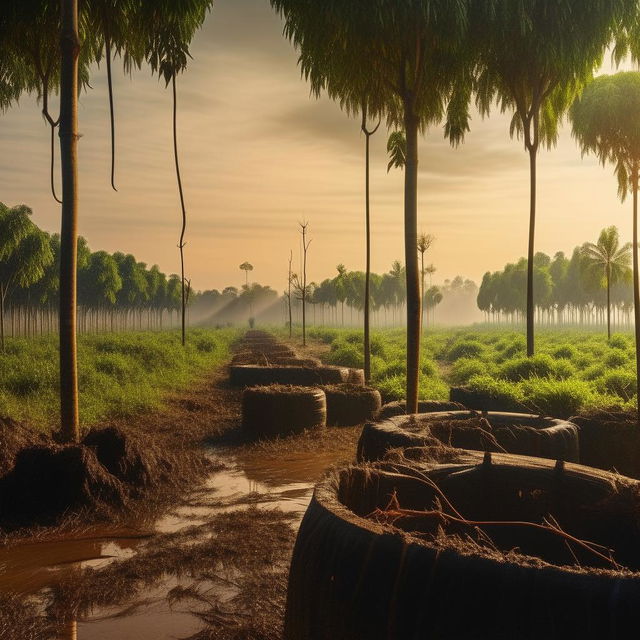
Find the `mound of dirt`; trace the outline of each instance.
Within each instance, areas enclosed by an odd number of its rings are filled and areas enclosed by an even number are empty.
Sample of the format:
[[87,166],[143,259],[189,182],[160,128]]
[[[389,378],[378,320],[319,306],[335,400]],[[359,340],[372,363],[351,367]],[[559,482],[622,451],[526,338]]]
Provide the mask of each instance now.
[[122,506],[126,503],[127,491],[123,484],[105,469],[91,449],[81,445],[40,445],[24,448],[16,455],[13,469],[0,480],[0,517],[5,527],[52,523],[64,514],[85,509],[98,510]]
[[9,472],[13,466],[16,454],[23,448],[47,442],[45,436],[8,417],[0,417],[0,477]]
[[146,488],[158,482],[162,473],[168,473],[171,469],[171,462],[163,457],[158,456],[154,448],[143,446],[140,440],[114,426],[98,429],[91,429],[83,440],[83,444],[93,450],[98,460],[108,472],[123,482],[137,488]]

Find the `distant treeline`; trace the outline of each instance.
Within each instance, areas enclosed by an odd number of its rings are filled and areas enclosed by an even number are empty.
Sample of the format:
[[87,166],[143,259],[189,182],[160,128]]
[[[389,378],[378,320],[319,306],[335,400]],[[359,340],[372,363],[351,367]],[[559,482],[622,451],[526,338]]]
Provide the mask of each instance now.
[[[610,274],[610,290],[609,294],[612,326],[630,327],[633,308],[632,272],[629,267],[631,256],[630,245],[619,246],[615,226],[603,231],[597,244],[586,243],[575,248],[569,259],[563,252],[558,252],[552,257],[540,252],[534,255],[534,301],[536,312],[536,321],[541,324],[553,324],[602,325],[607,323],[607,268]],[[507,264],[502,271],[485,273],[477,297],[477,305],[488,321],[514,323],[523,321],[526,307],[526,293],[527,259],[521,258],[518,262]],[[608,247],[603,241],[607,232],[613,235]]]
[[[150,267],[132,255],[119,252],[91,251],[86,240],[80,236],[78,244],[78,328],[81,333],[133,329],[161,329],[179,324],[181,297],[181,280],[177,274],[165,275],[156,264]],[[10,336],[27,336],[55,332],[58,327],[60,237],[40,230],[31,220],[31,210],[24,205],[10,208],[0,203],[0,294],[3,304],[5,333]],[[280,295],[272,288],[255,283],[248,283],[240,287],[230,286],[220,290],[193,291],[188,285],[188,322],[192,325],[221,326],[231,324],[247,324],[250,318],[260,323],[287,323],[289,287]],[[309,325],[359,325],[362,321],[365,275],[363,271],[350,271],[340,263],[335,277],[308,284]],[[478,288],[472,281],[457,277],[441,286],[431,285],[431,275],[424,273],[424,303],[425,323],[436,321],[436,306],[443,311],[440,321],[459,322],[472,309]],[[371,273],[371,307],[373,325],[390,326],[404,323],[406,292],[405,268],[396,260],[388,272],[381,274]],[[294,323],[299,321],[301,290],[292,285],[291,302]]]

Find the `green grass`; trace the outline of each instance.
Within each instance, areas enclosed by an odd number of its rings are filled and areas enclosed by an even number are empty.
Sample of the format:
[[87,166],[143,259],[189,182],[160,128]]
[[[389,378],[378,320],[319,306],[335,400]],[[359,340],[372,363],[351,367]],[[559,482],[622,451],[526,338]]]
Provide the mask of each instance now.
[[[112,417],[130,416],[142,411],[159,407],[166,393],[183,389],[205,372],[224,362],[229,356],[229,346],[239,335],[239,331],[231,329],[194,329],[189,331],[186,348],[181,347],[179,332],[134,332],[80,337],[78,347],[79,407],[82,427],[86,427]],[[59,408],[58,389],[59,375],[57,337],[45,337],[33,339],[8,339],[6,353],[0,353],[0,414],[24,421],[44,430],[57,426]]]
[[[532,358],[526,358],[526,343],[522,333],[494,327],[480,326],[460,329],[440,329],[427,332],[423,344],[419,393],[421,399],[446,399],[450,386],[468,386],[514,404],[523,404],[531,409],[559,417],[571,415],[580,410],[596,408],[617,408],[630,409],[636,407],[635,381],[636,377],[632,334],[617,334],[608,342],[605,334],[584,330],[540,330],[536,337],[536,355]],[[389,399],[403,398],[405,385],[405,334],[402,328],[372,331],[372,383]],[[308,330],[309,337],[331,345],[325,361],[331,364],[356,367],[363,367],[362,333],[352,329],[312,328]]]

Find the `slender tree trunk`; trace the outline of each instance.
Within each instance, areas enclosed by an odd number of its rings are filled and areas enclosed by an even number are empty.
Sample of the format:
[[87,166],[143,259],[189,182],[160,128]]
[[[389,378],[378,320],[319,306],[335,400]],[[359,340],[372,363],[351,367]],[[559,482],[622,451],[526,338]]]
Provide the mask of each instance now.
[[4,307],[5,299],[5,292],[3,287],[0,283],[0,347],[3,353],[5,352],[5,334],[4,330],[5,314],[5,305]]
[[526,311],[527,315],[526,321],[527,327],[527,356],[530,357],[534,355],[534,295],[533,288],[534,266],[535,231],[536,211],[536,171],[537,145],[529,145],[530,173],[530,207],[529,228],[528,251],[527,276],[527,307]]
[[406,412],[410,414],[417,413],[420,345],[420,287],[417,248],[417,184],[418,162],[418,121],[413,112],[413,107],[405,99],[405,125],[406,147],[405,186],[405,209],[404,213],[406,288],[407,348]]
[[365,287],[364,298],[364,374],[366,383],[370,383],[371,373],[370,328],[370,279],[371,257],[370,218],[370,134],[366,128],[366,109],[363,112],[363,124],[362,129],[365,134],[366,142],[365,199],[365,218],[366,252]]
[[638,257],[638,167],[634,163],[633,172],[633,272],[634,302],[635,341],[636,361],[636,396],[638,407],[638,420],[640,423],[640,291]]
[[306,239],[306,223],[302,228],[303,256],[303,278],[302,301],[302,332],[303,346],[306,346],[306,283],[307,279],[306,272],[307,248]]
[[184,239],[186,228],[186,212],[179,163],[177,140],[177,104],[176,83],[175,72],[172,76],[173,118],[173,127],[174,159],[181,206],[182,222],[179,244],[181,271],[181,341],[184,347],[186,343],[186,302],[185,281],[184,258]]
[[422,250],[421,255],[421,270],[420,268],[421,274],[421,320],[420,329],[422,335],[424,322],[423,316],[424,314],[425,298],[425,283],[424,260],[424,253]]
[[611,265],[607,264],[606,280],[607,292],[607,326],[608,340],[612,339],[611,338],[611,312],[610,289],[610,281],[611,273],[610,266]]
[[62,211],[60,261],[60,368],[61,436],[65,442],[79,441],[79,427],[77,373],[76,317],[77,297],[77,222],[78,212],[77,139],[78,58],[80,47],[78,28],[78,0],[61,0],[61,40],[60,115],[60,138],[62,185]]
[[291,293],[291,288],[292,266],[292,249],[290,252],[289,268],[288,277],[288,307],[289,329],[289,338],[292,339],[292,316]]
[[364,369],[365,381],[369,383],[371,376],[370,324],[370,281],[371,259],[370,211],[370,138],[377,130],[380,125],[380,121],[372,131],[367,128],[367,111],[366,104],[362,105],[362,122],[361,129],[365,136],[366,143],[365,198],[366,203],[365,220],[366,246],[366,259],[365,282],[364,305],[363,313],[364,327]]

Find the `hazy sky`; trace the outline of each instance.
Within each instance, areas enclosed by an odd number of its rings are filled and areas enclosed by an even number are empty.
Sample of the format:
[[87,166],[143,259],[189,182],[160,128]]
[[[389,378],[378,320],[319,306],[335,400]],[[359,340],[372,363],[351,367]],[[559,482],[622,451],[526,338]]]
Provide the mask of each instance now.
[[[289,250],[294,249],[294,269],[299,265],[298,220],[308,220],[312,242],[309,255],[309,278],[316,281],[334,275],[338,262],[354,270],[364,268],[364,141],[359,132],[359,122],[348,118],[329,99],[314,100],[300,75],[295,51],[282,35],[282,24],[266,0],[218,0],[192,45],[193,60],[179,82],[179,143],[188,214],[186,271],[196,289],[217,288],[245,282],[238,265],[248,259],[255,267],[251,278],[280,290],[285,288]],[[80,100],[80,230],[93,250],[124,251],[169,273],[179,270],[178,242],[180,214],[172,154],[170,92],[146,70],[124,77],[116,63],[117,194],[109,186],[110,151],[105,70],[96,68],[89,91]],[[528,159],[521,142],[508,138],[509,116],[497,113],[484,121],[475,114],[465,144],[453,150],[436,127],[420,143],[419,229],[438,237],[428,259],[438,268],[434,282],[460,274],[479,281],[485,271],[498,269],[526,253],[528,217]],[[566,124],[557,147],[539,156],[537,249],[551,254],[597,238],[601,227],[617,224],[625,240],[631,235],[631,203],[620,204],[616,196],[617,184],[611,168],[602,169],[594,158],[582,159]],[[0,119],[0,201],[10,205],[26,203],[34,209],[34,221],[47,231],[59,231],[59,208],[48,193],[48,132],[34,99],[28,96]],[[394,259],[403,259],[403,183],[401,171],[386,172],[386,132],[382,128],[372,140],[372,269],[384,273]]]

